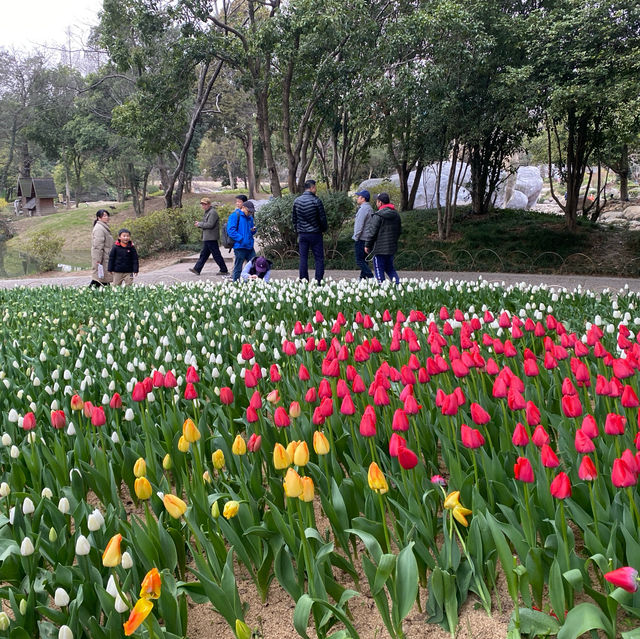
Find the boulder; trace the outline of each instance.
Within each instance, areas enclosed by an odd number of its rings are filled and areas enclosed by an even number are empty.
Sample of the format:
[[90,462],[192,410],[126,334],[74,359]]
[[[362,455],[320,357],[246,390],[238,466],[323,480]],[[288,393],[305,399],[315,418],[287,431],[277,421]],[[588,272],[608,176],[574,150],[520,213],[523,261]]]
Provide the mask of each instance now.
[[632,220],[640,220],[640,206],[635,205],[625,208],[623,214],[625,219]]
[[527,205],[525,208],[529,209],[533,207],[537,201],[543,188],[543,180],[538,166],[522,166],[517,169],[516,181],[514,189],[524,194],[527,198]]
[[515,189],[512,195],[507,204],[506,208],[513,209],[519,209],[524,210],[528,209],[529,205],[527,195],[521,191]]

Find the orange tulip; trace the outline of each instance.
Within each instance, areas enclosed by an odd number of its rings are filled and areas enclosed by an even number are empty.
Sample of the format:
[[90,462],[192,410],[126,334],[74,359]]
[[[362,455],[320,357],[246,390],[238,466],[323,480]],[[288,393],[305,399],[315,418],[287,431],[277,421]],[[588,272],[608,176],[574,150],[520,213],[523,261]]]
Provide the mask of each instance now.
[[156,567],[154,567],[147,573],[142,582],[141,586],[140,597],[144,599],[159,599],[161,592],[161,576]]
[[330,446],[329,442],[327,438],[322,431],[315,431],[313,437],[313,446],[316,454],[320,455],[324,455],[330,453]]
[[288,498],[294,498],[298,497],[302,494],[303,488],[301,478],[297,472],[293,468],[289,468],[286,474],[283,485],[285,493]]
[[121,563],[122,555],[120,546],[122,539],[122,534],[116,534],[109,541],[103,553],[102,560],[103,566],[108,567],[115,567]]
[[314,497],[314,484],[312,478],[308,476],[301,477],[302,492],[299,496],[300,501],[309,502],[313,501]]
[[139,599],[131,612],[128,620],[123,625],[125,636],[129,636],[134,633],[139,626],[143,623],[153,608],[153,603],[146,599]]
[[136,495],[138,499],[142,500],[146,500],[150,498],[152,494],[152,487],[150,483],[145,476],[136,478],[134,485],[134,490]]
[[199,430],[193,421],[188,417],[183,424],[183,436],[189,443],[193,443],[197,441],[201,438],[201,434]]
[[375,461],[370,464],[368,472],[368,483],[370,488],[375,492],[380,494],[384,494],[388,492],[388,485],[385,477]]

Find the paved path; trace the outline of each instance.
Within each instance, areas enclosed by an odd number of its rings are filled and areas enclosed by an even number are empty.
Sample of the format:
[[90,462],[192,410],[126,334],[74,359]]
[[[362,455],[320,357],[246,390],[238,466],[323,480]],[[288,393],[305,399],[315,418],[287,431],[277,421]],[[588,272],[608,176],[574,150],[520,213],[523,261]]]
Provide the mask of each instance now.
[[[474,272],[412,271],[399,271],[401,278],[409,278],[475,281],[481,277],[488,282],[502,284],[506,286],[522,284],[542,284],[570,290],[580,287],[596,291],[610,290],[617,291],[627,286],[629,290],[640,293],[640,279],[570,275],[548,275]],[[137,279],[138,283],[151,284],[163,283],[168,284],[200,280],[204,279],[219,282],[229,281],[216,275],[217,266],[211,261],[207,264],[201,276],[197,276],[188,271],[190,262],[178,263],[148,272],[142,272]],[[46,285],[77,286],[87,286],[91,276],[87,272],[81,275],[72,275],[49,278],[41,278],[35,277],[0,280],[0,288],[13,288],[17,286],[33,287]],[[334,279],[353,278],[358,276],[358,270],[327,270],[325,277]],[[296,279],[298,275],[296,270],[273,270],[272,279]]]

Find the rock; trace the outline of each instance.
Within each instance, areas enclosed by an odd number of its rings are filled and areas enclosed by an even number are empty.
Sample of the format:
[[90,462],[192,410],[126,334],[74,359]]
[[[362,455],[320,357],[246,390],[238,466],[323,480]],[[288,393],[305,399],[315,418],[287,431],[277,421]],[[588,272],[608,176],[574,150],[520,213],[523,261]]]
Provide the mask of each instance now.
[[531,209],[535,204],[539,197],[543,187],[543,180],[538,166],[522,166],[518,168],[515,186],[515,190],[523,193],[527,198],[527,206],[524,208]]
[[629,206],[625,208],[623,214],[626,219],[631,220],[640,220],[640,206],[636,205],[632,205],[634,206]]
[[514,190],[513,194],[509,200],[507,204],[506,208],[513,209],[520,209],[525,210],[529,207],[528,199],[526,194],[519,190]]

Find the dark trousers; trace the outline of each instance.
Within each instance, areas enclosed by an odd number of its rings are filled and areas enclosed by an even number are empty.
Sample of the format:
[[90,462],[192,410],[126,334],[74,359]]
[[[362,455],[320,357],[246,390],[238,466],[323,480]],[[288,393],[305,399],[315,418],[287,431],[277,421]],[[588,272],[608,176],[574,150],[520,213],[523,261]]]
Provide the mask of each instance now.
[[221,254],[217,240],[203,240],[203,246],[198,261],[194,266],[194,270],[200,273],[210,255],[211,255],[219,267],[221,272],[226,273],[228,270],[225,262]]
[[245,263],[253,259],[256,255],[254,248],[235,248],[234,251],[235,256],[234,260],[232,281],[237,281],[239,280]]
[[399,277],[394,266],[394,255],[375,255],[373,259],[374,270],[376,279],[381,283],[385,280],[385,274],[388,274],[390,279],[397,284],[399,283]]
[[357,266],[361,268],[360,275],[360,279],[368,278],[372,278],[373,274],[366,261],[364,247],[365,249],[365,244],[364,240],[355,240],[355,259]]
[[322,237],[322,233],[299,233],[298,237],[299,241],[299,250],[300,256],[299,275],[300,279],[309,279],[308,270],[308,258],[309,248],[312,251],[315,263],[315,279],[320,283],[324,274],[324,250]]

